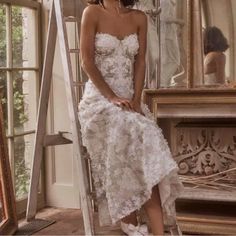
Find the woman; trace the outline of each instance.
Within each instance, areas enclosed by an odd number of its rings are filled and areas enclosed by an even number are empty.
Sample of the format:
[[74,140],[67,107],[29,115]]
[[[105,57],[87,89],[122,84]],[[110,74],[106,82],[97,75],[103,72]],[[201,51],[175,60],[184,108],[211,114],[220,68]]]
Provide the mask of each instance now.
[[84,94],[79,106],[79,116],[81,127],[83,143],[86,147],[91,158],[91,165],[99,211],[100,226],[121,221],[121,229],[129,235],[140,235],[148,233],[146,228],[141,227],[137,221],[136,212],[143,206],[147,213],[153,234],[162,236],[164,232],[164,223],[172,225],[176,219],[174,202],[183,190],[183,186],[179,179],[177,173],[179,169],[176,162],[172,158],[168,145],[148,108],[141,101],[141,95],[144,82],[147,29],[147,18],[143,12],[131,8],[135,0],[94,0],[84,11],[82,16],[80,45],[82,66],[89,78],[86,84]]
[[204,32],[204,52],[205,56],[204,65],[204,84],[207,85],[225,84],[225,71],[226,57],[224,53],[229,47],[227,40],[220,29],[214,26],[212,27],[207,27]]

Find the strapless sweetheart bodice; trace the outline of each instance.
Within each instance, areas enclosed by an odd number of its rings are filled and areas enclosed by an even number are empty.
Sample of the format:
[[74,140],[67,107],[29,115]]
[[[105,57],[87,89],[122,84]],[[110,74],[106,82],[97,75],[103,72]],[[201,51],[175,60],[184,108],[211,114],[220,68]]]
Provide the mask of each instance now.
[[[130,34],[121,39],[116,36],[107,33],[103,33],[97,32],[95,36],[95,63],[97,67],[101,73],[104,79],[109,85],[115,93],[119,96],[130,98],[133,96],[134,89],[133,76],[135,56],[137,55],[139,47],[138,36],[136,33]],[[92,86],[92,82],[90,80],[90,86]],[[95,86],[93,90],[96,90]]]
[[112,56],[110,55],[116,56],[120,55],[127,56],[131,58],[133,58],[138,52],[139,45],[138,41],[138,37],[136,33],[130,34],[126,36],[122,39],[120,39],[116,36],[106,33],[97,32],[95,36],[95,55],[98,56]]

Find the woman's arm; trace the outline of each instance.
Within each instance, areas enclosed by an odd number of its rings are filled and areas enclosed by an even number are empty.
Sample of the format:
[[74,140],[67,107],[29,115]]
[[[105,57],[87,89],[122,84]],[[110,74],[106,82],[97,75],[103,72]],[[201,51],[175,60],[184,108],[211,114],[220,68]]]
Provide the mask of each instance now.
[[95,64],[94,57],[95,48],[94,41],[99,14],[97,6],[93,5],[86,7],[83,13],[82,17],[81,26],[80,49],[80,55],[81,65],[83,69],[88,76],[104,97],[105,97],[111,102],[118,106],[130,108],[129,103],[127,99],[122,99],[116,96],[116,95],[105,81],[102,76],[101,72],[98,69]]
[[112,91],[108,85],[104,80],[100,72],[97,68],[94,61],[94,52],[95,50],[94,41],[96,30],[97,25],[98,11],[96,8],[98,6],[89,6],[85,8],[85,9],[82,16],[81,27],[80,48],[80,53],[81,65],[83,69],[88,76],[99,90],[106,98],[110,99],[115,96],[114,92]]
[[142,92],[144,84],[145,76],[146,64],[145,55],[146,57],[147,37],[147,19],[146,15],[142,12],[138,12],[138,16],[137,18],[139,26],[139,31],[138,35],[139,41],[139,51],[137,55],[136,56],[134,66],[134,95],[132,103],[133,107],[137,112],[141,111],[140,107]]

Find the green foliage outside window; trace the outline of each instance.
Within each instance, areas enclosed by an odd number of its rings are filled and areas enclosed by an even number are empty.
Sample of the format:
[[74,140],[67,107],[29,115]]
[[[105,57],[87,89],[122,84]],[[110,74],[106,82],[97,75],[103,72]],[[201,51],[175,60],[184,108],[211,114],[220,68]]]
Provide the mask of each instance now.
[[[28,193],[27,189],[29,184],[29,170],[26,166],[24,158],[25,152],[25,146],[24,137],[22,137],[15,139],[15,187],[17,199],[18,198]],[[25,106],[23,90],[23,75],[21,71],[17,71],[19,72],[14,72],[13,89],[13,98],[14,102],[13,106],[14,122],[14,129],[20,130],[24,129],[23,125],[28,119],[25,113]],[[22,24],[23,20],[21,7],[12,7],[12,40],[11,45],[14,52],[13,65],[23,66],[22,51],[23,53],[23,29]],[[0,4],[0,67],[6,67],[6,53],[7,55],[6,46],[6,9],[4,5]],[[2,101],[6,130],[8,126],[6,117],[7,111],[7,77],[6,72],[0,72],[0,81],[1,103]]]

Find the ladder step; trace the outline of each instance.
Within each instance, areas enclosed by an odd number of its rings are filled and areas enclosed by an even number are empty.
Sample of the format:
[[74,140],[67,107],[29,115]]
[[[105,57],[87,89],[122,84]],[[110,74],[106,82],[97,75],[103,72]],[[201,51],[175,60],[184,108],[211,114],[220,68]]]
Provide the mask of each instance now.
[[62,137],[66,139],[71,141],[72,143],[73,141],[72,133],[68,132],[63,132],[59,131],[59,134],[63,136]]
[[69,49],[69,52],[72,53],[80,53],[80,49]]
[[66,16],[68,17],[64,17],[64,21],[67,22],[77,22],[75,23],[79,22],[78,18],[77,18],[73,16]]
[[86,82],[73,82],[73,85],[76,86],[84,86]]
[[57,134],[49,135],[45,135],[44,140],[44,145],[45,147],[48,146],[61,145],[70,144],[72,143],[71,134],[67,132],[60,132]]

